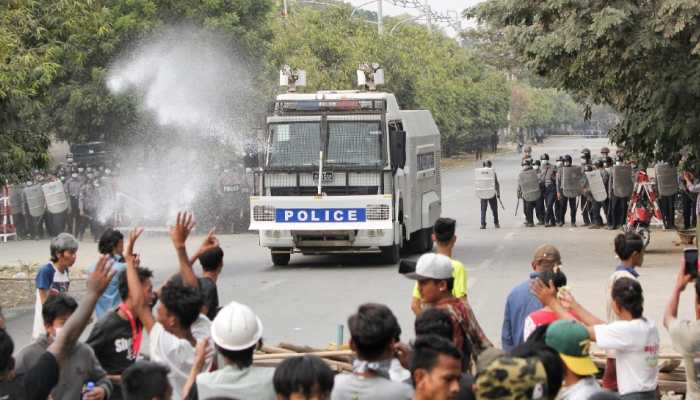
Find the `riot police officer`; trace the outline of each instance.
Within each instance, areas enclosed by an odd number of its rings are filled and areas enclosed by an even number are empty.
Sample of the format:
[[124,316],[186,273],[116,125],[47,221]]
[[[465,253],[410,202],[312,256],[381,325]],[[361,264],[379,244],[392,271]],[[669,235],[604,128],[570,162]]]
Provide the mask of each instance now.
[[[500,228],[497,204],[497,198],[500,198],[500,188],[498,180],[494,170],[493,172],[492,170],[495,187],[495,195],[487,199],[481,198],[481,229],[486,229],[486,212],[488,207],[490,207],[492,211],[494,224],[495,228]],[[483,162],[483,168],[493,170],[492,164],[493,163],[489,160]]]
[[545,153],[540,157],[541,161],[541,167],[538,175],[540,186],[543,196],[545,211],[544,217],[545,227],[551,227],[555,226],[556,220],[555,214],[556,192],[556,169],[550,162],[549,154]]
[[[590,213],[592,206],[592,197],[590,197],[590,194],[583,193],[579,198],[579,204],[581,204],[581,209],[583,221],[584,222],[583,227],[591,225],[591,218]],[[581,152],[581,166],[585,172],[593,171],[593,166],[591,160],[591,153],[588,148],[584,148]],[[583,184],[586,186],[587,182],[584,177]]]
[[[568,169],[573,168],[572,163],[572,157],[569,155],[564,155],[562,162],[562,167],[557,175],[557,195],[560,206],[560,211],[558,223],[560,227],[564,225],[568,205],[570,216],[571,226],[576,227],[577,201],[577,195],[570,196],[568,192],[567,182],[565,180],[564,175],[568,173]],[[581,184],[580,179],[577,184]]]
[[607,172],[604,167],[604,163],[602,159],[598,159],[594,164],[596,173],[599,175],[604,188],[598,188],[598,191],[602,189],[605,194],[605,200],[601,201],[597,201],[594,197],[593,191],[596,188],[592,188],[590,183],[588,181],[586,187],[589,192],[591,204],[591,213],[590,211],[591,224],[590,229],[599,229],[604,226],[603,220],[601,215],[601,211],[603,208],[607,209],[607,193],[608,177]]
[[73,171],[66,184],[67,194],[69,198],[70,208],[68,223],[68,232],[77,237],[78,237],[78,231],[80,212],[79,202],[80,192],[83,181],[79,176],[77,171]]
[[655,166],[655,178],[657,190],[659,197],[659,205],[663,218],[664,229],[675,229],[675,203],[679,188],[678,181],[678,174],[676,168],[660,160]]
[[[545,214],[546,216],[545,207],[544,188],[542,184],[540,184],[540,191],[541,195],[539,197],[535,202],[535,215],[537,219],[537,225],[545,225]],[[538,159],[533,161],[533,169],[537,174],[539,182],[539,176],[541,165],[541,160]]]
[[600,153],[601,159],[605,160],[609,158],[609,155],[610,151],[608,147],[605,146],[601,148]]
[[79,201],[79,206],[80,214],[77,231],[79,240],[82,240],[88,224],[92,222],[92,218],[96,217],[97,213],[97,196],[91,172],[89,173],[80,190]]
[[[533,200],[534,196],[541,197],[541,193],[532,193],[535,191],[539,191],[539,184],[536,172],[533,170],[530,159],[524,159],[521,163],[522,170],[519,175],[517,194],[518,200],[523,199],[523,209],[525,217],[525,227],[534,227],[533,214],[537,200]],[[527,187],[529,181],[533,187]],[[528,179],[528,175],[532,178],[533,179]]]
[[622,156],[618,156],[609,178],[609,193],[608,228],[610,230],[615,230],[625,224],[625,218],[627,214],[627,210],[629,199],[632,193],[634,180],[633,173],[631,167],[625,165]]

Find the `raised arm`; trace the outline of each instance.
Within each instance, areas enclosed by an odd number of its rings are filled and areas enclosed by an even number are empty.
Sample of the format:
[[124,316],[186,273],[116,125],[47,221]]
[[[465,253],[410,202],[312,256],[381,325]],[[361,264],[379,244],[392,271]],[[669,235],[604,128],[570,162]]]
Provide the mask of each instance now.
[[94,271],[89,276],[87,282],[87,293],[80,303],[77,309],[68,320],[62,329],[55,341],[48,347],[48,351],[54,355],[60,366],[75,344],[85,328],[94,310],[97,300],[103,294],[116,272],[111,270],[112,261],[108,255],[101,257],[96,266]]
[[185,286],[198,288],[198,284],[197,279],[192,268],[192,263],[187,256],[186,243],[187,239],[195,224],[192,213],[182,212],[178,212],[175,225],[171,227],[170,234],[178,259],[180,268],[179,271]]
[[685,265],[683,264],[677,276],[676,284],[667,305],[663,322],[666,329],[669,329],[672,322],[677,319],[679,302],[681,293],[685,290],[687,284],[693,280],[693,276],[685,274]]
[[145,299],[143,292],[143,288],[138,276],[138,268],[140,264],[140,257],[133,251],[135,243],[143,231],[142,227],[129,232],[129,242],[125,251],[125,255],[127,266],[127,280],[129,292],[129,298],[137,313],[139,319],[149,334],[155,323],[151,310]]
[[[571,312],[566,309],[557,298],[557,292],[553,282],[549,282],[548,286],[544,284],[541,280],[535,279],[531,284],[531,291],[543,304],[548,307],[557,314],[559,318],[564,319],[577,320],[587,326],[591,326],[606,323],[592,314],[577,302],[573,296],[567,292],[563,292],[562,295],[566,302],[570,304],[570,308]],[[576,317],[571,313],[575,313]]]

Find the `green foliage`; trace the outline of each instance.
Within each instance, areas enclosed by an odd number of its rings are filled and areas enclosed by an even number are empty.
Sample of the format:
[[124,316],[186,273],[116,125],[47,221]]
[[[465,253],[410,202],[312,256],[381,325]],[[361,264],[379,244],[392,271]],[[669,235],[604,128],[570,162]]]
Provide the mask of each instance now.
[[319,9],[308,7],[296,8],[288,18],[275,21],[273,29],[275,39],[270,50],[269,75],[271,80],[281,65],[287,64],[307,70],[308,91],[323,89],[354,89],[355,71],[360,62],[377,62],[384,67],[386,85],[381,89],[394,93],[402,108],[423,108],[431,111],[442,134],[446,149],[452,150],[479,134],[493,131],[506,125],[510,94],[505,75],[487,66],[451,39],[439,33],[430,33],[421,24],[403,23],[391,33],[392,28],[406,17],[387,18],[385,22],[385,35],[378,35],[376,26],[356,18],[350,19],[351,8],[346,5]]
[[469,12],[495,28],[508,31],[512,44],[518,55],[526,58],[528,68],[547,79],[548,83],[569,91],[579,100],[609,104],[622,114],[622,121],[612,133],[612,139],[629,153],[635,153],[646,162],[655,159],[675,159],[684,145],[688,145],[690,153],[700,154],[698,106],[700,98],[700,58],[700,3],[694,0],[678,0],[642,1],[620,0],[615,2],[597,1],[524,0],[490,0],[477,6]]

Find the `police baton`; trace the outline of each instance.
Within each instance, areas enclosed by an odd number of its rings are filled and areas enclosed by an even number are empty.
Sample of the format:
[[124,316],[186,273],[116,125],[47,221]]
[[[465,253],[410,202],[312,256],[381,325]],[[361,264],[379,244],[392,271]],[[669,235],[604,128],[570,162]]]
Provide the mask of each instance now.
[[520,198],[517,198],[516,201],[517,201],[516,203],[516,207],[514,216],[517,216],[518,211],[520,202]]
[[503,210],[505,211],[505,208],[501,199],[500,196],[497,196],[497,198]]

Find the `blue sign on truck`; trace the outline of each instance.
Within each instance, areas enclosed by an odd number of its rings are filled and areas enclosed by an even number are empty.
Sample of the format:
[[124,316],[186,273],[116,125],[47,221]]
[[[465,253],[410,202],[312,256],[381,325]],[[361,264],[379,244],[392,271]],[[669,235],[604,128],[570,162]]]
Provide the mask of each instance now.
[[331,223],[354,222],[366,222],[366,210],[363,208],[326,208],[322,209],[304,208],[282,209],[278,208],[276,211],[276,222],[283,223]]

